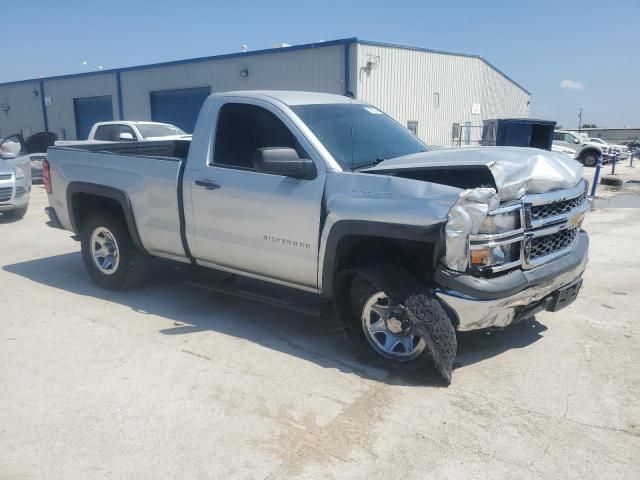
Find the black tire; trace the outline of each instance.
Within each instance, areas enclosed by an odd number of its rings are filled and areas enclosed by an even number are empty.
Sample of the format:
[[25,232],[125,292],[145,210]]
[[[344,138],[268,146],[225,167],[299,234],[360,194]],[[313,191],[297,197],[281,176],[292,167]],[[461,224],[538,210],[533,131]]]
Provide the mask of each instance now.
[[[81,234],[81,250],[86,269],[94,282],[103,288],[110,290],[123,290],[136,286],[144,281],[149,270],[150,257],[137,249],[132,240],[126,225],[120,216],[107,211],[96,211],[83,223]],[[104,273],[98,267],[93,257],[91,241],[92,235],[99,228],[107,229],[117,241],[118,263],[111,274]]]
[[451,382],[453,366],[457,352],[457,338],[453,323],[449,315],[438,300],[428,291],[414,293],[404,302],[409,320],[413,327],[415,333],[421,335],[426,340],[427,346],[432,355],[435,366],[448,384]]
[[580,158],[580,159],[584,166],[589,167],[594,167],[596,164],[599,157],[599,155],[594,151],[589,151],[587,152],[582,154]]
[[[366,355],[390,364],[413,363],[424,360],[426,356],[431,357],[436,368],[448,385],[451,381],[452,370],[457,350],[457,339],[452,317],[428,289],[416,283],[413,291],[393,289],[400,279],[396,276],[403,270],[390,271],[374,280],[370,275],[372,268],[356,270],[350,285],[350,311],[344,320],[348,322],[347,329],[355,342]],[[389,358],[375,348],[367,335],[362,317],[367,302],[379,292],[394,292],[396,298],[392,300],[392,305],[402,305],[404,314],[403,323],[405,332],[420,338],[424,349],[420,354],[408,359],[397,359]]]
[[24,217],[28,209],[28,204],[27,206],[20,208],[4,212],[4,216],[10,219],[14,219],[16,220],[20,219]]
[[361,273],[356,273],[350,285],[350,293],[349,312],[345,319],[349,323],[348,328],[352,338],[363,355],[369,358],[374,358],[385,363],[396,365],[401,364],[415,363],[424,357],[425,350],[419,355],[408,360],[399,360],[386,357],[374,348],[365,333],[362,321],[362,315],[366,302],[376,293],[382,291],[388,291],[384,285],[377,286]]

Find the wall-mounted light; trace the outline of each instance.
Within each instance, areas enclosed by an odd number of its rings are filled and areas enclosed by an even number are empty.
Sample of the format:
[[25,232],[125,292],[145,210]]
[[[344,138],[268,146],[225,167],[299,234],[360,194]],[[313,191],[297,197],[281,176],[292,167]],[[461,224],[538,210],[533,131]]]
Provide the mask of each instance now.
[[249,72],[248,69],[244,69],[240,71],[240,76],[243,78],[245,78],[249,76]]
[[360,71],[366,73],[367,76],[370,76],[371,72],[378,66],[380,59],[380,57],[376,55],[369,55],[371,54],[367,55],[367,61],[365,65],[361,67]]
[[7,103],[2,103],[0,106],[1,109],[7,114],[8,114],[11,108],[11,106]]

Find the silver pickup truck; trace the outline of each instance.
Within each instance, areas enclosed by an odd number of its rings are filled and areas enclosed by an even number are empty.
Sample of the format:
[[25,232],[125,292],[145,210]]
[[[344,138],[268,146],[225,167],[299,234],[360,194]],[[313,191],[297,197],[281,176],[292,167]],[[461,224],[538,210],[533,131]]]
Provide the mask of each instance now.
[[565,155],[542,150],[505,147],[468,148],[433,151],[402,126],[372,105],[335,95],[299,92],[245,91],[211,95],[204,103],[191,141],[182,140],[50,148],[45,166],[45,186],[48,193],[50,226],[69,230],[79,236],[84,262],[92,279],[107,290],[131,287],[144,279],[151,258],[158,257],[228,272],[318,294],[334,301],[339,319],[356,343],[375,355],[394,362],[414,360],[427,351],[448,381],[456,347],[455,331],[503,327],[529,317],[542,310],[557,311],[576,299],[587,260],[588,236],[580,227],[588,205],[581,165]]

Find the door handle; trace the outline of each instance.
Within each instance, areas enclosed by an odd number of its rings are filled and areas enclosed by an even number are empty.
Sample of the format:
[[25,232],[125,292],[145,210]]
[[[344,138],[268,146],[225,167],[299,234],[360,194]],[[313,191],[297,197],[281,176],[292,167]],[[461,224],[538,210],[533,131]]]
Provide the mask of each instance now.
[[213,190],[220,189],[221,185],[211,180],[195,180],[195,184],[199,186],[203,187],[208,190]]

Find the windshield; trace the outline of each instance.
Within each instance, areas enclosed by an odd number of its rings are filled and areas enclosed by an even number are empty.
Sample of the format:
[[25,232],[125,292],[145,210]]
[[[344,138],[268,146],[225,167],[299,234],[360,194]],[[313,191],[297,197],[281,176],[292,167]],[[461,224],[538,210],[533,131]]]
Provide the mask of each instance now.
[[383,160],[429,150],[429,148],[410,132],[381,111],[368,105],[349,103],[342,104],[320,104],[292,106],[291,108],[310,129],[344,170],[351,170],[360,166],[371,165]]
[[156,124],[136,124],[136,126],[143,138],[158,137],[162,137],[176,135],[185,135],[185,132],[179,128],[172,125]]

